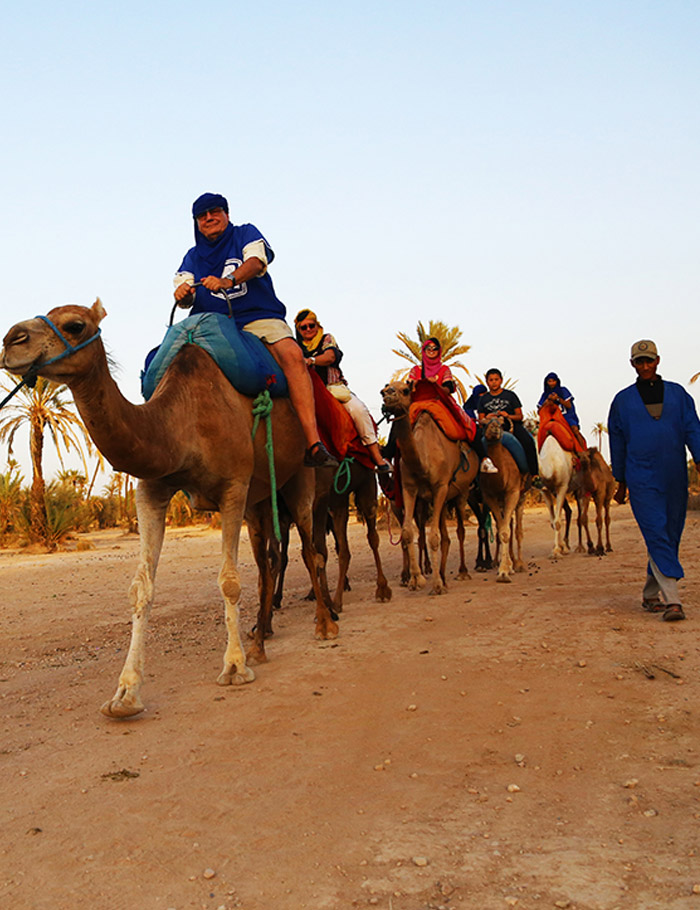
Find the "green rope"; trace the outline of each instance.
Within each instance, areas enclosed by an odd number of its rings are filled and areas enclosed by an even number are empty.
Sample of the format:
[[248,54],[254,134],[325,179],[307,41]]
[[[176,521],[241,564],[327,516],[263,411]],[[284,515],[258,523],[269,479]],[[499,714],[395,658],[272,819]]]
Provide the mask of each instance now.
[[485,531],[491,543],[495,542],[494,541],[493,525],[492,520],[491,514],[490,510],[487,514],[485,521]]
[[261,418],[266,420],[267,437],[265,447],[268,457],[271,491],[273,530],[277,540],[281,542],[281,535],[276,490],[276,484],[271,416],[273,403],[269,391],[265,390],[258,394],[253,403],[254,424],[252,430],[252,436],[254,440]]
[[[335,475],[333,484],[336,494],[343,495],[349,487],[351,482],[351,467],[355,460],[352,456],[346,456],[341,463]],[[339,486],[341,476],[344,482],[342,489]]]

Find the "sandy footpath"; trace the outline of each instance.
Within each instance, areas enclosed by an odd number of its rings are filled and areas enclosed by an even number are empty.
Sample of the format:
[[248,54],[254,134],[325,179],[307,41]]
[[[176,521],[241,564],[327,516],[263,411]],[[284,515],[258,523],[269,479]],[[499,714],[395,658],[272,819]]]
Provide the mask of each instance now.
[[[138,540],[113,531],[91,535],[96,549],[49,556],[0,552],[0,811],[0,907],[15,910],[210,910],[317,910],[376,907],[386,910],[537,910],[556,907],[574,910],[700,910],[700,886],[700,679],[700,520],[691,511],[681,555],[689,578],[682,584],[689,621],[669,625],[639,609],[645,551],[627,506],[614,508],[613,553],[603,558],[574,554],[552,563],[550,529],[541,508],[525,515],[525,554],[529,569],[508,585],[496,584],[494,572],[451,583],[445,597],[409,591],[399,586],[400,555],[382,531],[382,553],[394,595],[389,605],[374,603],[373,562],[360,525],[352,526],[351,583],[336,642],[314,641],[312,606],[299,598],[308,588],[295,539],[285,603],[255,682],[239,690],[215,686],[226,636],[217,584],[220,534],[201,528],[168,531],[147,647],[146,714],[128,721],[108,720],[97,709],[114,691],[130,635],[126,592],[136,565]],[[242,546],[243,626],[250,628],[255,608],[256,576],[247,542]],[[475,559],[475,530],[468,530],[469,563]],[[456,571],[456,544],[448,566]]]

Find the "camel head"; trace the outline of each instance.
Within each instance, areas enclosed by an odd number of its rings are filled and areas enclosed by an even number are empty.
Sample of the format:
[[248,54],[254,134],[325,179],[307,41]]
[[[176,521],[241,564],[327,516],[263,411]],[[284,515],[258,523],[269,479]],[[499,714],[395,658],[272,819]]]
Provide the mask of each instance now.
[[504,419],[499,416],[487,417],[483,424],[483,434],[486,441],[496,442],[501,441],[504,430]]
[[405,416],[408,412],[411,400],[411,389],[409,383],[402,381],[395,381],[387,384],[380,392],[383,402],[382,409],[392,417],[398,417]]
[[99,297],[90,308],[74,305],[70,305],[54,308],[44,317],[38,317],[15,324],[6,334],[0,354],[0,367],[20,376],[25,376],[29,373],[44,376],[55,381],[66,382],[78,373],[93,356],[90,344],[86,349],[81,347],[98,334],[98,326],[106,314]]

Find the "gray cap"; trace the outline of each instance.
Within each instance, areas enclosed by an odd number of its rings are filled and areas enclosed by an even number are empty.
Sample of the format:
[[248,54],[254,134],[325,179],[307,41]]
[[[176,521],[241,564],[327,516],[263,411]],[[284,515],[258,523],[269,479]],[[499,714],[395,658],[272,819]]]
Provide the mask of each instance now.
[[638,358],[643,358],[656,359],[658,356],[658,351],[655,343],[650,340],[641,340],[633,343],[631,350],[631,360],[634,360]]

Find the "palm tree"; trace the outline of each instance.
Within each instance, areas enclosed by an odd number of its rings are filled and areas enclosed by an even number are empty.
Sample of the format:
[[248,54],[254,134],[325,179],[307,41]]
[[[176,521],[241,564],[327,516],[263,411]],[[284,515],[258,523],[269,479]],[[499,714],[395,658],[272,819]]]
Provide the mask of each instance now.
[[0,539],[4,538],[6,534],[17,530],[17,526],[21,519],[22,507],[22,486],[23,478],[19,471],[18,464],[12,459],[8,459],[8,470],[4,473],[0,473]]
[[603,434],[607,434],[608,430],[606,426],[603,422],[598,422],[592,427],[592,432],[596,438],[598,450],[602,452],[602,442]]
[[[397,337],[407,350],[400,350],[392,349],[393,353],[406,360],[413,366],[422,362],[422,345],[428,337],[435,337],[440,341],[442,352],[442,360],[452,371],[456,368],[462,370],[466,375],[470,375],[466,366],[456,359],[470,350],[470,345],[460,344],[462,332],[459,326],[450,327],[442,321],[430,320],[427,331],[422,322],[418,322],[416,330],[417,341],[404,332],[397,333]],[[454,376],[458,397],[464,402],[469,395],[462,381],[458,377]],[[392,380],[404,379],[410,370],[404,369],[399,369],[392,375]]]
[[[17,398],[7,406],[7,412],[0,416],[0,441],[7,441],[9,455],[13,453],[13,444],[17,431],[25,425],[29,427],[32,482],[30,493],[30,520],[31,536],[34,541],[50,547],[43,470],[44,432],[48,432],[57,452],[61,466],[64,467],[62,449],[67,455],[72,449],[77,453],[87,475],[87,465],[83,443],[88,453],[92,452],[92,446],[86,429],[79,417],[61,396],[67,387],[39,376],[33,388],[24,385]],[[9,386],[0,381],[0,388],[9,391]]]

